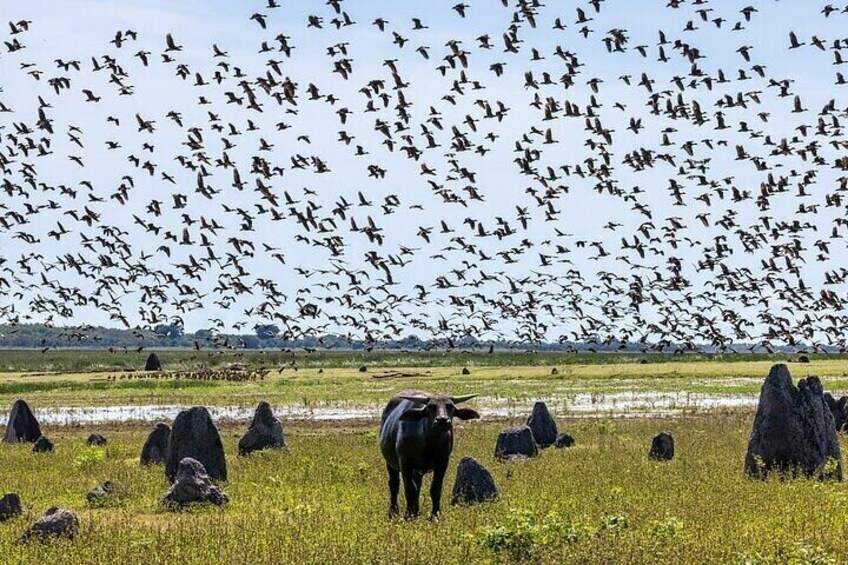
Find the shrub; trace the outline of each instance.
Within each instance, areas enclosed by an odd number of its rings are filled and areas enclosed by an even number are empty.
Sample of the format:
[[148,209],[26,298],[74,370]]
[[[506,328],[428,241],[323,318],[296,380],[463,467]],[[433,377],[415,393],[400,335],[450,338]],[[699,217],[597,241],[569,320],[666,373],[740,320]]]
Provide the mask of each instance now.
[[80,454],[75,457],[74,463],[77,468],[84,470],[89,468],[101,462],[105,459],[106,453],[104,449],[94,446],[88,446]]
[[540,548],[553,545],[573,543],[592,534],[590,529],[584,525],[564,521],[557,513],[551,513],[540,520],[529,510],[511,509],[502,525],[479,528],[477,536],[478,544],[495,553],[504,553],[514,560],[523,561],[533,559]]

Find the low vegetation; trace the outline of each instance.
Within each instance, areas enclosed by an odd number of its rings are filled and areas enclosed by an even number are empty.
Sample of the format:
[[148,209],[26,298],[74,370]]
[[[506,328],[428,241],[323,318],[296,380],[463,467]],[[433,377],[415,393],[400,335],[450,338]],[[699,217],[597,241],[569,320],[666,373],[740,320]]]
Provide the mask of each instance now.
[[[25,397],[34,407],[175,404],[204,404],[252,406],[260,399],[266,399],[273,405],[296,405],[305,409],[322,406],[347,407],[357,406],[377,410],[398,390],[412,388],[455,394],[474,393],[504,403],[543,398],[562,408],[567,407],[570,397],[577,394],[639,394],[644,392],[705,393],[723,395],[755,394],[772,364],[769,360],[723,361],[666,361],[643,364],[619,356],[619,363],[555,364],[556,356],[539,355],[550,364],[510,365],[479,365],[460,363],[449,366],[382,366],[378,363],[356,364],[349,368],[334,358],[326,359],[328,367],[279,366],[245,379],[219,378],[214,376],[234,374],[220,368],[188,378],[184,372],[175,373],[168,352],[160,354],[166,373],[93,372],[92,366],[85,366],[86,372],[49,374],[35,371],[31,363],[24,372],[0,373],[0,407],[10,405],[18,397]],[[841,391],[848,389],[848,360],[839,357],[790,364],[795,379],[813,374],[821,376],[827,389]],[[497,356],[483,358],[493,363],[503,360]],[[11,352],[0,352],[0,364]],[[470,374],[463,374],[462,367],[468,367]],[[607,359],[599,354],[591,359]],[[36,351],[34,364],[41,358]]]
[[[538,563],[687,562],[744,563],[830,563],[842,558],[848,526],[843,513],[848,498],[843,483],[746,479],[741,467],[752,419],[747,413],[672,420],[561,421],[559,425],[577,438],[574,448],[545,450],[539,459],[518,463],[498,463],[493,460],[494,440],[503,423],[464,423],[460,427],[445,490],[452,488],[456,464],[462,455],[472,455],[492,471],[501,494],[499,500],[472,507],[447,507],[440,522],[388,520],[386,474],[378,451],[376,425],[288,425],[289,451],[236,457],[236,440],[243,426],[224,425],[222,432],[230,466],[230,482],[223,485],[231,502],[222,508],[201,508],[175,515],[161,509],[158,500],[167,487],[162,467],[139,467],[138,454],[148,428],[120,426],[96,430],[110,439],[106,449],[86,447],[87,429],[66,428],[47,430],[57,447],[54,454],[34,455],[28,445],[1,445],[0,484],[5,491],[19,492],[28,514],[0,525],[0,554],[9,562],[49,563],[146,562],[154,551],[161,562],[199,563],[274,562],[323,563],[441,563],[532,562]],[[73,542],[18,544],[16,539],[32,519],[53,504],[77,511],[81,521],[81,535]],[[677,458],[665,464],[647,459],[650,438],[660,429],[670,429],[677,439]],[[107,479],[125,488],[118,503],[88,506],[85,491]]]
[[[288,452],[264,452],[238,458],[236,444],[247,425],[219,422],[228,456],[230,482],[222,485],[231,502],[222,508],[197,508],[176,515],[162,509],[158,501],[167,488],[162,467],[140,467],[137,457],[151,425],[43,426],[56,447],[54,454],[32,454],[30,445],[0,445],[0,492],[19,492],[27,514],[0,524],[0,553],[7,562],[52,563],[145,562],[154,553],[160,561],[191,563],[280,562],[339,563],[609,563],[613,562],[830,563],[841,560],[848,527],[843,514],[848,498],[843,483],[747,479],[742,470],[754,410],[697,412],[675,419],[559,420],[560,428],[576,438],[574,448],[545,450],[540,458],[522,463],[499,463],[494,460],[495,437],[510,422],[496,422],[483,408],[487,402],[513,403],[544,397],[558,414],[566,411],[569,395],[679,391],[753,394],[773,362],[764,358],[729,361],[657,356],[645,365],[636,357],[595,355],[576,364],[554,354],[512,357],[508,354],[445,357],[447,367],[437,357],[392,359],[389,353],[369,354],[366,361],[352,354],[298,356],[297,369],[284,360],[261,379],[232,381],[98,370],[102,352],[86,358],[83,352],[47,352],[79,364],[80,372],[45,374],[37,351],[21,362],[23,370],[0,375],[0,409],[22,396],[35,408],[159,404],[254,405],[263,397],[275,405],[368,407],[376,417],[385,401],[400,389],[415,388],[454,394],[479,393],[483,421],[458,424],[457,441],[445,487],[445,502],[449,501],[457,464],[462,455],[472,455],[491,471],[501,494],[499,500],[468,508],[446,507],[440,522],[387,520],[387,475],[377,445],[377,422],[287,422]],[[19,544],[16,540],[30,522],[53,505],[72,509],[80,516],[81,533],[74,542]],[[792,363],[793,378],[818,373],[831,391],[848,390],[848,359],[813,359],[808,363]],[[662,429],[674,433],[677,457],[666,464],[647,459],[651,438]],[[108,479],[119,486],[120,497],[88,504],[85,492]],[[198,353],[165,351],[158,353],[167,370],[196,371],[183,362]],[[84,441],[92,431],[108,436],[107,448],[89,447]],[[221,354],[219,368],[236,361],[255,368],[262,365],[233,354]],[[18,352],[0,352],[0,363],[15,364]],[[429,513],[429,500],[422,496],[422,513]],[[132,363],[143,364],[143,352]]]
[[[316,368],[358,368],[364,365],[373,368],[492,366],[502,367],[533,366],[611,365],[648,363],[653,365],[667,364],[765,362],[784,362],[788,359],[800,359],[802,355],[789,353],[759,354],[731,354],[688,353],[681,355],[666,353],[636,353],[588,352],[572,353],[526,349],[507,351],[499,350],[489,354],[486,349],[421,351],[396,349],[392,350],[355,351],[266,349],[260,350],[204,348],[200,350],[171,348],[118,349],[92,348],[48,349],[31,348],[27,349],[0,349],[0,372],[12,373],[33,372],[75,373],[82,372],[118,372],[143,369],[147,355],[155,350],[166,370],[193,370],[201,367],[214,368],[236,363],[255,368],[259,367],[275,369],[281,367]],[[848,361],[848,354],[802,354],[811,361],[837,360]]]

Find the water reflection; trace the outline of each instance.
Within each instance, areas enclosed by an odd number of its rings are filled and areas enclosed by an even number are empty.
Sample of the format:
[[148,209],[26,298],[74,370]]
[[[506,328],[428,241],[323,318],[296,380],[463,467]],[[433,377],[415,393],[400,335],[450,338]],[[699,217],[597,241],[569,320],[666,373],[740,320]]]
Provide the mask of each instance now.
[[[579,393],[543,398],[555,416],[586,417],[643,417],[670,416],[693,412],[725,408],[754,408],[757,404],[758,394],[712,394],[677,392],[649,392]],[[189,407],[182,405],[115,405],[107,406],[34,408],[35,415],[42,424],[58,426],[131,422],[145,422],[172,421],[180,411]],[[276,415],[283,420],[339,421],[350,420],[379,420],[383,405],[375,403],[370,405],[324,405],[312,407],[303,405],[278,405],[273,407]],[[476,400],[475,406],[485,418],[495,419],[521,417],[528,415],[536,398],[519,399],[509,398],[481,397]],[[252,418],[255,405],[239,406],[207,406],[215,421],[246,421]],[[4,425],[8,415],[3,415],[1,421]]]

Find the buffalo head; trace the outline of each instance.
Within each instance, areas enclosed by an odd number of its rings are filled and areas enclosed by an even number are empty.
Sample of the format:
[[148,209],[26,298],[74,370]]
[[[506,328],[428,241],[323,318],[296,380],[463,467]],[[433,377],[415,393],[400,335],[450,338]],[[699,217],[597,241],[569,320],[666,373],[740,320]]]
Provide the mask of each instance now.
[[411,401],[422,406],[415,407],[407,410],[401,415],[401,420],[408,421],[418,421],[426,418],[434,428],[446,430],[452,428],[452,419],[457,418],[464,420],[476,419],[480,417],[476,411],[468,408],[458,408],[457,404],[465,402],[478,395],[467,395],[458,397],[438,396],[399,395],[399,398]]

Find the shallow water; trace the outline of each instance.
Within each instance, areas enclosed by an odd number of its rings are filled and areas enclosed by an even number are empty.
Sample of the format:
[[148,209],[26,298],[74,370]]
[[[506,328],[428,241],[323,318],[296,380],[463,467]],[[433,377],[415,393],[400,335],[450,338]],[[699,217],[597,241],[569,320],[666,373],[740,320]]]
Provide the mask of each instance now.
[[[673,416],[726,408],[753,408],[757,406],[758,394],[718,394],[646,391],[648,392],[579,393],[542,398],[556,417],[644,417]],[[111,406],[32,408],[39,422],[46,425],[63,426],[132,422],[171,422],[186,405],[115,405]],[[280,419],[292,421],[320,421],[379,420],[383,405],[375,403],[356,405],[349,404],[310,406],[299,404],[273,406],[274,412]],[[529,414],[536,399],[523,399],[488,397],[479,397],[473,404],[485,419],[503,419],[523,417]],[[214,420],[247,421],[253,417],[254,405],[207,406]],[[7,416],[3,415],[0,423],[5,424]]]

